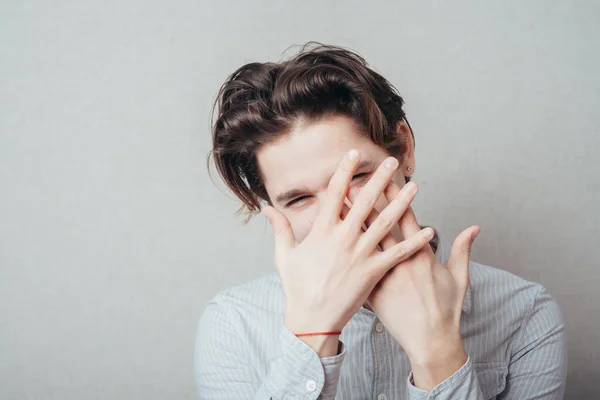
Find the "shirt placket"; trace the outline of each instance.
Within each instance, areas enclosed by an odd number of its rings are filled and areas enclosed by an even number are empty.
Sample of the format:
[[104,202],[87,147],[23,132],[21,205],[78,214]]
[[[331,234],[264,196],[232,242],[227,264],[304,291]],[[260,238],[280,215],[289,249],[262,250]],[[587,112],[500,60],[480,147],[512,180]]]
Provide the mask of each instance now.
[[387,343],[387,333],[382,323],[376,318],[373,323],[371,329],[371,342],[373,358],[373,387],[372,398],[375,400],[386,400],[394,398],[390,392],[391,388],[389,384],[391,359],[390,349]]

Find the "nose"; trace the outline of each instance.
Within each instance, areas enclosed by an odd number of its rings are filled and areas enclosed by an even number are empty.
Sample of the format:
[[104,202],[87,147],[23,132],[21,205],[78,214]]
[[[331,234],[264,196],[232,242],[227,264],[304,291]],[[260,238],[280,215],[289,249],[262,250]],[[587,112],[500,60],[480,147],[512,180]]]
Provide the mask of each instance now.
[[308,211],[307,216],[308,222],[308,226],[309,230],[312,230],[312,225],[313,227],[314,222],[320,213],[323,207],[322,206],[322,202],[321,200],[317,198],[313,205]]
[[305,208],[302,212],[300,218],[293,224],[296,237],[297,241],[302,241],[308,234],[312,229],[315,221],[319,215],[324,206],[326,199],[325,192],[313,195],[315,196],[309,207]]

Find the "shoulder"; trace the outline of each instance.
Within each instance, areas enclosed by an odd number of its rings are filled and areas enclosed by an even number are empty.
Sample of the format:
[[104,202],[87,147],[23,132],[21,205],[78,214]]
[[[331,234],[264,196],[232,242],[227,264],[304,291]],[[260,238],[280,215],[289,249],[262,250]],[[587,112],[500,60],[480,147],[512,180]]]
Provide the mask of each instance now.
[[530,281],[508,271],[495,267],[474,262],[470,262],[469,270],[473,309],[477,318],[484,319],[492,325],[507,324],[518,332],[521,327],[530,325],[533,318],[538,318],[543,314],[544,323],[548,329],[564,325],[563,317],[558,305],[545,286],[539,283]]
[[469,265],[470,284],[476,292],[489,296],[498,296],[512,299],[516,298],[523,301],[532,300],[538,291],[542,290],[542,285],[536,282],[530,281],[510,272],[500,268],[471,261]]
[[506,311],[511,310],[521,316],[527,313],[531,308],[540,292],[545,291],[545,288],[540,284],[523,278],[506,270],[496,267],[475,262],[470,262],[469,269],[470,283],[474,304],[481,308],[487,309],[492,308]]
[[275,272],[274,272],[257,279],[221,290],[208,302],[201,318],[201,324],[212,326],[216,324],[241,327],[242,326],[255,325],[261,321],[270,320],[278,316],[282,316],[284,311],[284,298],[281,281]]
[[275,272],[274,272],[251,281],[224,289],[218,292],[213,298],[210,303],[217,303],[223,307],[234,308],[238,307],[241,308],[253,307],[268,308],[278,304],[283,300],[283,294],[281,281]]
[[197,360],[206,358],[216,352],[238,356],[242,354],[250,359],[263,359],[277,351],[277,336],[283,323],[284,313],[284,298],[281,281],[275,272],[257,279],[219,291],[207,304],[200,318],[196,335],[196,348]]

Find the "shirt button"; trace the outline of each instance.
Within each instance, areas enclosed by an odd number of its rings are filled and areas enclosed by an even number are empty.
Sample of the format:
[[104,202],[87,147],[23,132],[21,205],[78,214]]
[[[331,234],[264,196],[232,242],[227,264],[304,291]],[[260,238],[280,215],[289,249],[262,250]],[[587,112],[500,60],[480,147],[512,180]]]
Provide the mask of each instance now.
[[380,400],[387,400],[387,396],[383,393],[382,393],[380,394],[379,394],[377,399]]
[[316,386],[317,386],[315,381],[313,380],[307,380],[305,388],[306,386],[307,391],[312,392],[313,392],[316,390]]
[[[381,333],[384,329],[384,327],[382,323],[381,322],[377,322],[375,326],[375,330],[379,333]],[[384,399],[378,399],[381,400],[386,400]]]

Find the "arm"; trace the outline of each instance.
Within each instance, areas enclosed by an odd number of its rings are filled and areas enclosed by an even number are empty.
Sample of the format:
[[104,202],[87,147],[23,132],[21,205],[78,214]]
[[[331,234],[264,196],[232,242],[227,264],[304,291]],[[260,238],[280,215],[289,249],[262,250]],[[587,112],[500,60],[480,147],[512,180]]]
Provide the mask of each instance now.
[[536,295],[529,313],[524,320],[519,332],[512,346],[512,354],[508,372],[506,389],[498,399],[504,400],[551,399],[562,399],[564,394],[567,371],[567,348],[563,317],[558,305],[543,286]]
[[469,400],[485,400],[479,386],[477,376],[470,357],[468,357],[466,362],[452,375],[437,385],[430,391],[423,390],[414,386],[413,374],[412,370],[409,375],[407,385],[410,400],[423,400],[427,399],[446,400],[454,399]]
[[[533,300],[531,308],[525,318],[512,346],[512,351],[505,390],[499,395],[498,400],[540,400],[563,399],[567,369],[567,351],[563,317],[557,304],[548,293],[545,288],[541,288]],[[465,364],[455,373],[428,392],[414,386],[411,372],[408,383],[410,399],[452,399],[457,398],[469,400],[484,400],[470,357]]]
[[207,307],[200,321],[196,340],[194,364],[196,382],[200,399],[223,399],[227,398],[260,400],[292,398],[321,399],[334,399],[341,366],[345,355],[344,345],[340,345],[340,354],[330,357],[319,358],[315,351],[295,336],[283,326],[277,344],[276,357],[270,361],[267,375],[261,378],[254,366],[255,360],[249,358],[247,349],[251,344],[243,340],[228,319],[226,309],[215,299]]
[[[463,231],[454,242],[447,265],[442,265],[434,254],[431,246],[425,246],[412,257],[398,264],[382,279],[369,296],[369,304],[383,323],[407,354],[412,368],[408,383],[410,399],[483,399],[476,375],[460,334],[462,307],[469,282],[469,261],[472,244],[481,229],[475,226]],[[400,220],[388,219],[393,223],[397,223],[404,238],[411,238],[421,229],[412,210],[409,206]],[[385,194],[390,205],[405,190],[416,192],[416,184],[409,182],[403,188],[391,183]],[[376,224],[378,219],[385,218],[385,209],[380,213],[374,210],[367,222],[368,227]],[[389,234],[380,244],[384,250],[396,244],[396,238]],[[352,204],[358,191],[354,190],[349,195],[349,200]]]

